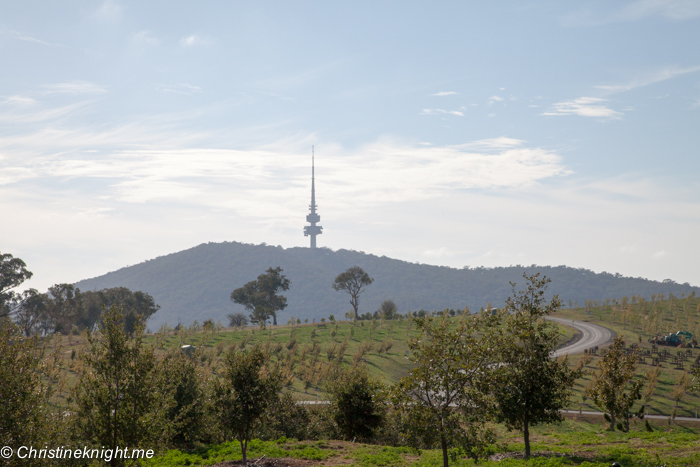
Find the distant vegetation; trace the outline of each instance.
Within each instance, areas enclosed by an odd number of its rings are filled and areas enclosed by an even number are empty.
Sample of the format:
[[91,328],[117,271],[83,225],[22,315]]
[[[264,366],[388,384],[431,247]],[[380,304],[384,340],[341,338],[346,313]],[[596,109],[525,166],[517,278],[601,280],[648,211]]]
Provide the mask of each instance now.
[[583,306],[586,299],[602,304],[604,300],[635,295],[649,300],[652,294],[700,294],[700,288],[668,281],[660,282],[562,266],[519,266],[488,268],[479,267],[459,269],[413,263],[347,250],[292,248],[226,242],[203,244],[190,249],[151,260],[74,284],[82,290],[96,290],[117,287],[124,287],[149,293],[162,308],[148,322],[149,329],[156,330],[165,322],[190,324],[195,320],[211,319],[227,323],[227,314],[244,311],[243,306],[230,303],[230,294],[270,267],[281,267],[292,285],[285,295],[289,304],[277,317],[280,322],[286,322],[290,316],[310,320],[329,316],[343,317],[352,309],[348,295],[336,292],[331,286],[338,275],[354,265],[361,268],[375,280],[360,297],[359,314],[374,313],[386,299],[394,301],[400,313],[422,310],[442,310],[446,308],[479,310],[490,302],[496,307],[501,307],[510,292],[509,282],[519,282],[523,273],[532,274],[539,272],[553,280],[547,298],[557,293],[565,304],[572,307]]

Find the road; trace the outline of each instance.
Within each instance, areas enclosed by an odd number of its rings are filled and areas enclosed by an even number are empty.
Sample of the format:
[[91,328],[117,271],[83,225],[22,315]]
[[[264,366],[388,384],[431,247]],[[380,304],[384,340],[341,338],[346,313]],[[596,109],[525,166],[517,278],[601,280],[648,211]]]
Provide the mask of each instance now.
[[599,325],[586,322],[560,318],[548,317],[546,319],[570,326],[575,328],[582,333],[582,337],[578,340],[570,345],[568,345],[553,352],[552,357],[558,357],[564,355],[582,353],[586,349],[597,346],[601,346],[611,342],[615,335],[614,331]]

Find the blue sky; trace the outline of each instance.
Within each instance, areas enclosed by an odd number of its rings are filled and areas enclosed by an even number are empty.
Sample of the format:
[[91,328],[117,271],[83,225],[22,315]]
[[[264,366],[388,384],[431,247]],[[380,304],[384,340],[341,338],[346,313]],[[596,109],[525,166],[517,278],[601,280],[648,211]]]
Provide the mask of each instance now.
[[565,265],[700,285],[700,161],[700,0],[639,0],[635,1],[360,2],[214,2],[132,1],[0,2],[0,55],[4,72],[0,79],[0,250],[23,258],[36,276],[26,285],[43,289],[56,282],[72,282],[210,241],[264,242],[285,247],[309,245],[302,232],[309,201],[310,146],[316,146],[317,199],[324,229],[318,246],[353,249],[416,262],[454,266]]

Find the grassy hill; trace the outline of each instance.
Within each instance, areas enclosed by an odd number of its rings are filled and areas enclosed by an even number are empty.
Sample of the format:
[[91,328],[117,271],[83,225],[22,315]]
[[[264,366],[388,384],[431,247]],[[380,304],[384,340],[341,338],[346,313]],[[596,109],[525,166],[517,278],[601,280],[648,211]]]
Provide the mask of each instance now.
[[148,324],[155,331],[165,322],[174,325],[180,322],[188,325],[195,320],[201,322],[209,318],[227,323],[225,317],[228,313],[245,310],[228,299],[232,290],[255,278],[269,267],[281,266],[291,282],[291,288],[286,294],[290,306],[278,315],[278,322],[285,323],[291,316],[318,320],[331,314],[342,318],[350,308],[347,295],[333,290],[331,284],[336,276],[348,268],[358,264],[376,280],[361,297],[360,313],[375,311],[384,299],[393,299],[402,313],[411,310],[462,309],[466,306],[477,310],[490,302],[499,307],[510,293],[510,282],[522,282],[522,273],[540,272],[552,279],[550,295],[556,293],[567,303],[571,301],[582,305],[587,299],[600,301],[634,295],[648,298],[657,293],[689,294],[694,291],[700,295],[700,288],[668,281],[661,282],[562,266],[521,266],[461,269],[413,263],[349,250],[290,248],[225,242],[203,244],[187,250],[160,257],[94,278],[81,281],[76,284],[82,291],[122,286],[150,293],[161,307]]

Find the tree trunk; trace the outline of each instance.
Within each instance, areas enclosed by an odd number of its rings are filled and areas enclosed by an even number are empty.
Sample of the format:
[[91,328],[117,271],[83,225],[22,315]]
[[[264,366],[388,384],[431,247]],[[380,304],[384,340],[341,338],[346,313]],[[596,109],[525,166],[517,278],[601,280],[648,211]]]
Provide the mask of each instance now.
[[523,430],[525,449],[525,459],[529,459],[530,458],[531,450],[529,436],[529,420],[526,419],[524,422],[524,430]]
[[241,440],[240,440],[242,455],[242,460],[245,465],[247,461],[246,451],[247,447],[247,441]]
[[611,419],[610,426],[610,432],[615,431],[615,424],[616,420],[612,413],[610,413],[610,421]]
[[277,325],[276,314],[277,313],[272,313],[273,323],[274,327],[275,326]]
[[441,437],[441,443],[443,458],[443,467],[449,467],[449,463],[448,462],[449,458],[448,457],[447,442],[446,438],[444,434],[442,434]]

